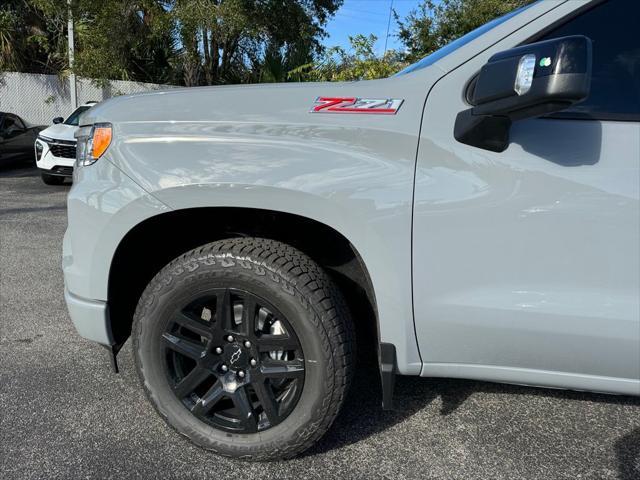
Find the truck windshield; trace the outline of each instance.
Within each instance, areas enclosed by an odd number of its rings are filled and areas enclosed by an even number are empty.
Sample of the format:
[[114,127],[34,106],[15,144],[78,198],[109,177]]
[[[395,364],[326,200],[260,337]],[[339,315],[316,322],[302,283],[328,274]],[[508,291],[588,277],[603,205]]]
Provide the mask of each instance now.
[[515,10],[491,21],[455,40],[431,54],[427,56],[397,73],[396,76],[413,72],[429,66],[482,35],[499,25],[505,22],[530,7],[533,3]]
[[90,106],[80,106],[65,120],[64,124],[76,126],[78,126],[79,122],[79,115],[90,108]]

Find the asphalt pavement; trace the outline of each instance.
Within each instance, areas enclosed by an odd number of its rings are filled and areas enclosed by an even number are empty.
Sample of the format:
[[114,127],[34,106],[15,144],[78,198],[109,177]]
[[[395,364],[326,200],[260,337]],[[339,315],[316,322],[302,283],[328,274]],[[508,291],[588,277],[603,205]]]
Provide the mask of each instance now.
[[301,457],[287,462],[253,463],[224,459],[193,445],[165,425],[147,401],[139,385],[128,343],[120,354],[121,374],[110,373],[106,350],[76,335],[64,305],[60,246],[66,225],[65,199],[70,186],[44,186],[36,171],[28,168],[0,168],[0,479],[47,478],[143,478],[216,479],[285,478],[354,479],[399,478],[468,479],[640,479],[640,398],[508,386],[471,381],[399,377],[397,382],[396,411],[381,412],[379,385],[376,372],[365,368],[359,370],[344,411],[320,443]]

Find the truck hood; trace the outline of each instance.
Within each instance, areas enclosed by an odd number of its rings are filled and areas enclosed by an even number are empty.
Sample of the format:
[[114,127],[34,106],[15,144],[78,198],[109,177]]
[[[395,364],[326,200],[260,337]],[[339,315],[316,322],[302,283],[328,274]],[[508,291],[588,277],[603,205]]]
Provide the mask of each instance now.
[[[183,88],[142,93],[114,98],[95,106],[81,117],[81,125],[89,125],[100,122],[123,123],[174,122],[240,122],[265,124],[274,123],[303,123],[316,122],[318,117],[335,117],[344,117],[344,115],[309,115],[310,111],[318,97],[325,96],[353,97],[383,99],[396,98],[401,99],[406,98],[405,79],[401,78],[352,82],[294,83]],[[360,119],[369,115],[355,115]]]
[[40,136],[46,137],[57,140],[61,140],[74,141],[74,134],[78,127],[73,125],[67,125],[62,123],[52,125],[40,131]]

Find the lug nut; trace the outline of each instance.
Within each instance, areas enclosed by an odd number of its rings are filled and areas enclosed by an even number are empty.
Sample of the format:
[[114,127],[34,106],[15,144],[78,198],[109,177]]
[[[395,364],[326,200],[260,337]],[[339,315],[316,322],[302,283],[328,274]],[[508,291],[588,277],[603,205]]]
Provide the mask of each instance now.
[[234,337],[232,335],[228,335],[230,336],[226,336],[228,337],[226,338],[228,342],[232,342],[234,341]]
[[256,360],[252,358],[250,361],[250,365],[255,367],[257,365],[257,361]]
[[244,346],[247,348],[250,348],[251,346],[251,342],[247,340],[247,341],[244,342]]
[[228,371],[228,367],[226,365],[222,365],[221,368],[221,369],[223,372],[227,372]]
[[216,347],[215,349],[215,353],[217,354],[221,354],[223,351],[224,350],[220,347]]
[[239,370],[241,371],[238,371],[237,375],[239,376],[237,377],[244,378],[245,376],[245,372],[243,370]]

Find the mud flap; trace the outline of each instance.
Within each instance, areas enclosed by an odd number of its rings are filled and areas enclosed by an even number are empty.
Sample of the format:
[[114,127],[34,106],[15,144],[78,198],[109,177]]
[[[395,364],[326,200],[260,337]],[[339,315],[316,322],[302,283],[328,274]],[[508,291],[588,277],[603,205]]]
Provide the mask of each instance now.
[[397,371],[396,350],[394,345],[389,343],[380,343],[380,369],[382,389],[382,406],[383,410],[393,410],[393,397],[395,382],[395,378]]
[[119,369],[117,361],[117,355],[122,347],[124,343],[115,344],[110,346],[106,345],[102,345],[108,350],[111,367],[113,373],[119,373]]

